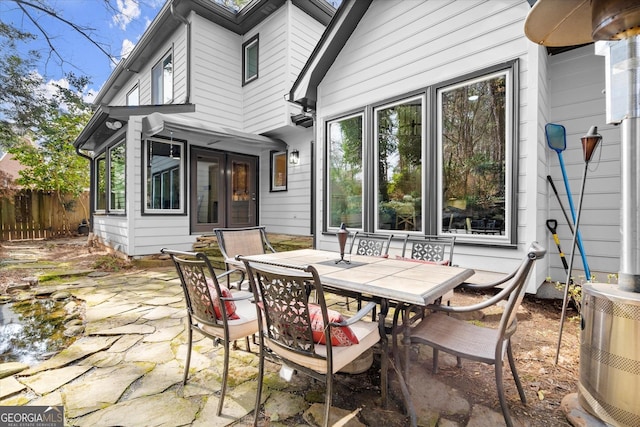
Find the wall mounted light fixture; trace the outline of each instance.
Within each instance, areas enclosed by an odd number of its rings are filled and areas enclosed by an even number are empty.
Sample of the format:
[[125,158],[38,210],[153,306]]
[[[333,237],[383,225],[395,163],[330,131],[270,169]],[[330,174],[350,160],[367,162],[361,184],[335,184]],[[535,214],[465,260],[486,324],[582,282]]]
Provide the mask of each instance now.
[[112,120],[114,121],[106,121],[105,124],[106,127],[111,130],[117,130],[121,128],[122,128],[122,122],[121,122],[117,120]]
[[289,162],[291,165],[295,165],[299,164],[300,159],[299,158],[299,151],[294,149],[294,150],[291,151],[289,155]]

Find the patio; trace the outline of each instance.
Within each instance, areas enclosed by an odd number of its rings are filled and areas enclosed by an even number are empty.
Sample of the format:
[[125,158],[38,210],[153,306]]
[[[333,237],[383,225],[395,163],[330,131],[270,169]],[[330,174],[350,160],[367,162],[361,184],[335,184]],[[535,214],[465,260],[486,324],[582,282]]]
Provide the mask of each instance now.
[[[50,359],[22,371],[10,373],[0,380],[0,405],[64,405],[68,425],[251,425],[255,391],[257,355],[240,350],[233,351],[230,385],[222,417],[215,417],[220,374],[219,350],[208,340],[199,340],[195,345],[198,354],[192,358],[193,375],[185,387],[181,383],[185,353],[184,312],[181,292],[172,266],[139,267],[110,273],[87,274],[86,259],[95,259],[96,252],[89,256],[87,246],[79,245],[65,256],[55,255],[48,242],[29,242],[35,249],[3,244],[3,258],[16,260],[10,267],[16,268],[20,257],[52,257],[70,269],[85,273],[42,283],[37,289],[67,290],[76,298],[84,301],[84,333],[72,346]],[[564,397],[576,392],[578,377],[578,322],[571,320],[566,323],[559,366],[553,364],[560,311],[557,303],[527,297],[519,313],[520,325],[513,344],[516,361],[528,400],[527,407],[520,404],[511,376],[505,375],[506,392],[516,424],[528,426],[570,425],[560,403]],[[411,382],[420,425],[504,425],[496,395],[492,368],[466,361],[462,370],[455,367],[455,358],[442,357],[440,373],[430,375],[430,352],[424,347],[413,355]],[[333,402],[333,413],[348,425],[407,426],[398,385],[391,373],[389,406],[385,410],[379,406],[379,382],[378,363],[376,359],[371,369],[358,375],[340,374]],[[296,375],[290,384],[278,378],[278,366],[272,364],[263,397],[265,405],[261,419],[264,425],[312,425],[322,411],[323,389],[303,375]],[[456,292],[453,304],[465,304],[483,298],[483,294]],[[484,318],[473,320],[489,325],[499,317],[493,313],[485,313]],[[23,277],[39,272],[24,265],[20,271]],[[34,288],[20,291],[33,294]],[[6,365],[0,365],[0,371],[6,372]],[[2,265],[3,274],[9,267]],[[271,240],[276,246],[279,238]]]

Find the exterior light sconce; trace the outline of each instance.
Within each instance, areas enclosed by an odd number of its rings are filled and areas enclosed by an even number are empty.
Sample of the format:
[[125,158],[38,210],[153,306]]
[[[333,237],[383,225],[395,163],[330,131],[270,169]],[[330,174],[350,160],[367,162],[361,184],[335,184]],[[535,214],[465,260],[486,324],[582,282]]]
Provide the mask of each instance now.
[[121,122],[117,120],[112,120],[114,121],[107,121],[105,122],[105,126],[109,129],[114,131],[119,129],[122,128],[122,122]]
[[298,165],[300,160],[299,157],[299,152],[300,151],[293,149],[289,155],[289,163],[292,165]]

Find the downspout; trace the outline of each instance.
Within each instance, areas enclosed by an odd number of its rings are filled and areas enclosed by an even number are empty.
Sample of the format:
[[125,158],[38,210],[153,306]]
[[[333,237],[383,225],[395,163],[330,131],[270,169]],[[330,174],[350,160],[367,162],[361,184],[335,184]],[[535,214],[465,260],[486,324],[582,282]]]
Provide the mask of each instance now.
[[89,202],[89,232],[92,233],[93,229],[93,224],[94,202],[94,198],[90,196],[94,193],[95,189],[93,188],[94,184],[93,178],[94,174],[94,167],[93,158],[85,154],[81,151],[79,147],[75,147],[75,150],[78,155],[89,160],[90,170],[90,190],[89,195],[90,193]]
[[184,103],[189,105],[190,101],[191,81],[191,23],[184,17],[178,14],[175,9],[175,0],[173,0],[170,7],[170,11],[172,16],[178,21],[184,24],[186,29],[186,55],[187,61],[186,68],[187,66],[186,79],[186,95]]

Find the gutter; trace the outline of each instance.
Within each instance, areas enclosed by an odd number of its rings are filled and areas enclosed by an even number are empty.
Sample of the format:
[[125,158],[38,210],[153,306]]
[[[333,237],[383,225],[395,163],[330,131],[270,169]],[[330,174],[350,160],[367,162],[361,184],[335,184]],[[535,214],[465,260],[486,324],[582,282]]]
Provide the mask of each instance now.
[[81,157],[85,158],[89,160],[90,172],[90,188],[89,195],[90,193],[89,202],[89,232],[92,233],[93,231],[93,226],[94,220],[93,222],[94,204],[94,198],[90,196],[93,195],[95,191],[94,186],[93,177],[95,172],[94,169],[94,165],[93,158],[83,153],[77,145],[75,149],[77,155]]
[[185,25],[186,33],[186,65],[187,69],[186,76],[186,98],[184,102],[186,104],[190,103],[191,81],[191,23],[184,17],[176,12],[175,7],[175,0],[172,0],[170,7],[170,11],[173,18]]

